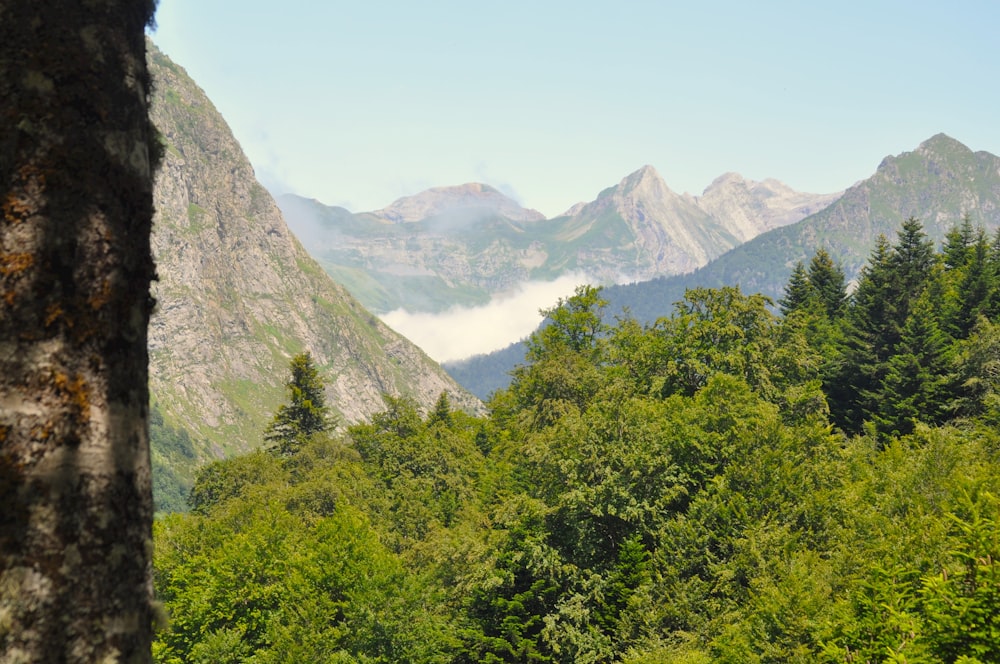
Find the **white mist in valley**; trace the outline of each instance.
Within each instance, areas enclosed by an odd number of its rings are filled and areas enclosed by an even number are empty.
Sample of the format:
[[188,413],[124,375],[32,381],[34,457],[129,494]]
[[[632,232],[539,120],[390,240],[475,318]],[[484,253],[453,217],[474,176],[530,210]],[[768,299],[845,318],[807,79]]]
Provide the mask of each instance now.
[[530,335],[543,320],[539,310],[555,306],[559,299],[572,296],[577,286],[589,282],[583,273],[573,273],[549,282],[525,282],[510,292],[494,296],[489,304],[478,307],[454,307],[443,313],[411,313],[399,308],[380,317],[385,323],[417,345],[432,358],[439,362],[457,360],[501,349]]

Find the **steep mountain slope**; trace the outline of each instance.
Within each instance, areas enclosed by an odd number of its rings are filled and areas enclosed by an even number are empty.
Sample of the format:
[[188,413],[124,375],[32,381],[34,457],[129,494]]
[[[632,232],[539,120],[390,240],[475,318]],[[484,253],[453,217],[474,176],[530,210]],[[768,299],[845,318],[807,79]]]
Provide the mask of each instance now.
[[[688,287],[740,285],[744,292],[761,292],[776,299],[781,295],[796,260],[808,261],[818,248],[825,247],[843,267],[849,280],[855,277],[868,258],[880,233],[894,241],[902,221],[911,216],[921,219],[928,236],[938,241],[968,213],[973,223],[993,232],[1000,227],[1000,157],[984,152],[976,152],[942,133],[925,141],[913,151],[885,158],[872,176],[851,187],[836,201],[801,221],[765,232],[728,252],[690,274],[662,277],[639,283],[606,287],[603,296],[609,300],[608,315],[620,314],[625,308],[640,321],[650,322],[669,313]],[[514,346],[494,353],[444,365],[483,398],[497,386],[510,382],[506,374],[523,356],[523,346]],[[710,197],[710,186],[702,200]],[[731,185],[717,180],[715,184]],[[806,202],[802,210],[813,204]]]
[[594,202],[578,204],[562,216],[545,221],[537,211],[525,209],[490,186],[475,184],[437,188],[400,200],[377,212],[356,214],[295,196],[282,196],[278,200],[291,227],[325,269],[372,310],[382,313],[400,307],[413,311],[440,311],[455,305],[483,304],[492,296],[528,279],[550,280],[571,272],[584,272],[595,281],[610,283],[688,272],[759,232],[798,220],[834,197],[796,192],[773,180],[756,183],[732,175],[715,182],[701,198],[675,194],[652,167],[647,165],[601,193]]
[[200,460],[261,445],[261,430],[283,398],[289,356],[310,350],[328,383],[328,402],[345,421],[355,421],[383,408],[380,393],[407,394],[429,407],[443,390],[450,393],[454,402],[470,408],[478,404],[421,351],[381,323],[324,273],[291,234],[270,194],[256,181],[252,168],[221,116],[185,72],[153,47],[149,50],[156,92],[151,112],[168,150],[155,189],[156,216],[153,243],[160,281],[154,289],[158,304],[150,329],[151,389],[166,422],[188,429],[195,439],[211,444],[195,451]]

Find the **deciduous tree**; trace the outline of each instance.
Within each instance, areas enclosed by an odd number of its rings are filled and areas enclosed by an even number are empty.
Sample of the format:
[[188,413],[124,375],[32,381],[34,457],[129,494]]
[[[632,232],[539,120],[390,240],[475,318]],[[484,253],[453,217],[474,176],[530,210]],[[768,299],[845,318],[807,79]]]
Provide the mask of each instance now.
[[155,273],[150,247],[153,175],[161,148],[147,115],[150,83],[145,61],[145,28],[154,13],[154,0],[109,0],[94,2],[0,0],[0,506],[0,660],[7,662],[149,662],[153,617],[150,566],[152,507],[148,439],[147,326],[152,304],[148,286]]

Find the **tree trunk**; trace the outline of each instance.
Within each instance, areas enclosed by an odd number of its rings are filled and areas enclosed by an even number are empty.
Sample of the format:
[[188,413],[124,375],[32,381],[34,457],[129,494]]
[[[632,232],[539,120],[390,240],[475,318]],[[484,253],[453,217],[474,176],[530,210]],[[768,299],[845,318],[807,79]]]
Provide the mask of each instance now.
[[148,289],[155,270],[151,259],[152,175],[161,149],[148,119],[149,78],[146,70],[144,33],[156,0],[0,0],[0,401],[0,662],[149,662],[152,625],[151,552],[152,503],[148,444],[147,325],[152,303]]

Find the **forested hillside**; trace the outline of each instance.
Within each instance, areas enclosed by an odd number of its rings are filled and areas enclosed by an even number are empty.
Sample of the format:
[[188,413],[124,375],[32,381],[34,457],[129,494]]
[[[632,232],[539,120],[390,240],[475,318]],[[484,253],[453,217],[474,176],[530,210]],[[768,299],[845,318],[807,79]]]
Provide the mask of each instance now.
[[455,411],[445,396],[427,413],[405,398],[386,398],[383,412],[337,436],[322,428],[324,405],[307,398],[316,388],[301,364],[288,384],[288,400],[267,429],[275,447],[210,465],[201,470],[191,496],[194,513],[169,515],[156,523],[155,589],[171,617],[154,650],[160,662],[734,662],[1000,662],[1000,398],[1000,244],[967,223],[952,230],[939,253],[916,220],[909,219],[892,242],[880,238],[848,299],[839,265],[822,250],[796,267],[775,313],[770,299],[731,287],[693,290],[654,323],[602,322],[602,291],[584,286],[548,313],[552,322],[530,338],[526,361],[480,419]]

